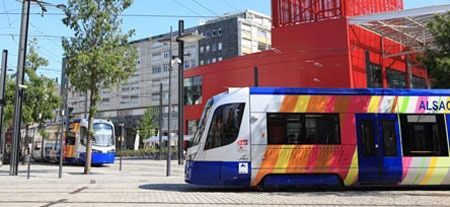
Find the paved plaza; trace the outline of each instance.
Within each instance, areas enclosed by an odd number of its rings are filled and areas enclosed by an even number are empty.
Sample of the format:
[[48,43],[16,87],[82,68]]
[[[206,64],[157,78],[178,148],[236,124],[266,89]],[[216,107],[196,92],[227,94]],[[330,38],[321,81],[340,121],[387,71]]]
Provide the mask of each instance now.
[[165,177],[165,161],[143,160],[123,160],[123,170],[119,171],[118,161],[113,165],[93,168],[91,176],[82,175],[83,168],[79,166],[64,166],[63,179],[58,179],[58,166],[50,164],[32,164],[31,179],[26,180],[26,165],[19,166],[19,176],[15,177],[8,176],[8,166],[1,166],[0,171],[0,206],[106,206],[110,207],[117,206],[290,206],[418,206],[450,206],[450,191],[444,190],[383,190],[377,189],[365,190],[329,191],[284,190],[265,192],[249,189],[207,188],[185,184],[183,178],[183,167],[178,165],[175,160],[172,164],[172,177]]

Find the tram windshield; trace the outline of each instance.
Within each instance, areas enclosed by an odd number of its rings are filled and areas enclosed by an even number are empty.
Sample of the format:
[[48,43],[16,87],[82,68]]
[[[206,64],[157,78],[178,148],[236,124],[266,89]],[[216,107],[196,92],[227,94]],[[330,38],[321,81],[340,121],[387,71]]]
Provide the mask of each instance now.
[[209,116],[214,101],[213,99],[209,99],[206,104],[200,120],[198,124],[197,130],[194,135],[193,140],[193,146],[199,144],[202,135],[204,130],[205,130],[206,122]]
[[102,123],[97,123],[93,125],[94,131],[94,136],[92,141],[93,145],[98,146],[105,147],[114,145],[113,129],[111,125]]

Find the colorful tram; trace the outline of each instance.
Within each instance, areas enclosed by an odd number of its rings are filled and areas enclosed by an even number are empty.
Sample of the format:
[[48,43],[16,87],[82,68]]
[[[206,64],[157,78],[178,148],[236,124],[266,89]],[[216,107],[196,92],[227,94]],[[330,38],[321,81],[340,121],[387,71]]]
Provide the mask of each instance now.
[[[112,122],[106,120],[94,119],[94,132],[92,158],[92,164],[97,165],[114,163],[115,155],[115,141],[114,126]],[[42,137],[37,131],[37,127],[31,127],[29,130],[29,136],[32,136],[33,147],[32,156],[35,161],[52,162],[58,162],[60,155],[60,143],[61,123],[55,123],[46,126],[45,130],[48,136],[46,139],[42,139]],[[64,162],[72,164],[84,164],[86,155],[85,148],[88,123],[87,120],[81,119],[75,119],[70,121],[69,126],[69,133],[66,134],[64,144]]]
[[[115,157],[115,135],[114,126],[112,122],[107,120],[98,119],[94,119],[93,128],[92,152],[92,157],[91,162],[93,165],[110,164],[114,163]],[[86,148],[88,128],[88,120],[84,119],[73,119],[69,124],[69,132],[66,137],[64,148],[64,161],[67,163],[73,163],[84,164],[86,156]]]
[[450,185],[449,131],[450,115],[450,91],[446,90],[361,89],[315,89],[293,88],[237,88],[215,96],[207,102],[197,131],[187,149],[185,171],[185,181],[190,184],[217,186],[355,186],[375,185],[386,186],[409,185]]

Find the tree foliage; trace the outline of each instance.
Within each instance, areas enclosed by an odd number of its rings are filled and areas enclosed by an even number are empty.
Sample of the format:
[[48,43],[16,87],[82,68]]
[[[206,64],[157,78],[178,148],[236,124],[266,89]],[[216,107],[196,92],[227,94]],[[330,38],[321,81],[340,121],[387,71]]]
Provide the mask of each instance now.
[[[55,81],[47,77],[37,75],[36,71],[41,67],[44,67],[48,65],[48,61],[44,58],[40,57],[37,51],[37,41],[35,40],[30,43],[26,58],[25,77],[24,83],[27,87],[24,91],[24,96],[22,108],[22,122],[24,125],[39,124],[41,129],[43,127],[46,121],[54,119],[57,109],[60,107],[61,101],[56,85],[57,85]],[[6,83],[6,88],[5,92],[6,102],[4,121],[6,127],[12,126],[14,111],[15,82],[12,77],[8,77]]]
[[435,43],[432,47],[428,47],[424,55],[420,58],[422,62],[427,69],[432,80],[432,86],[435,88],[450,88],[450,12],[442,15],[435,16],[434,20],[430,22],[427,26],[430,31],[433,35],[435,39]]
[[151,136],[155,136],[155,129],[159,128],[158,127],[157,121],[158,117],[154,114],[157,112],[154,108],[150,107],[148,107],[144,114],[139,121],[138,128],[139,132],[139,136],[143,139],[146,139],[150,137]]
[[67,60],[67,74],[71,85],[78,91],[90,91],[89,122],[86,150],[87,151],[85,171],[86,174],[90,173],[91,152],[92,138],[92,122],[95,115],[99,98],[99,89],[105,87],[111,87],[127,79],[134,71],[136,67],[137,57],[136,49],[128,43],[128,39],[133,35],[134,31],[129,31],[123,35],[120,28],[122,21],[119,15],[132,4],[132,0],[68,0],[68,5],[65,11],[65,17],[62,22],[69,28],[74,31],[74,36],[69,39],[63,39],[63,46]]

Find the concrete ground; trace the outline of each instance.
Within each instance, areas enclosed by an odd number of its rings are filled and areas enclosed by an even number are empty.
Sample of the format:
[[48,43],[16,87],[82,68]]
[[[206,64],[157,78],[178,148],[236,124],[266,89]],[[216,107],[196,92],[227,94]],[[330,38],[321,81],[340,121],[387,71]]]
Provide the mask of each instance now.
[[26,180],[26,166],[19,166],[19,176],[8,176],[9,165],[0,167],[0,206],[105,206],[109,207],[120,206],[257,206],[391,206],[450,206],[450,191],[444,190],[400,190],[384,189],[333,191],[279,190],[281,191],[262,192],[250,189],[208,188],[189,185],[184,183],[182,166],[177,165],[176,161],[172,161],[172,177],[165,177],[165,161],[143,160],[124,160],[123,165],[123,170],[119,171],[118,161],[113,165],[93,168],[91,176],[82,175],[83,167],[79,166],[64,166],[63,178],[58,180],[58,166],[50,164],[32,164],[31,179]]

